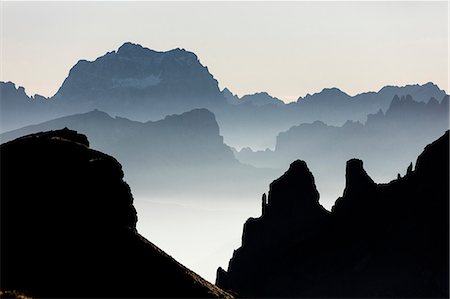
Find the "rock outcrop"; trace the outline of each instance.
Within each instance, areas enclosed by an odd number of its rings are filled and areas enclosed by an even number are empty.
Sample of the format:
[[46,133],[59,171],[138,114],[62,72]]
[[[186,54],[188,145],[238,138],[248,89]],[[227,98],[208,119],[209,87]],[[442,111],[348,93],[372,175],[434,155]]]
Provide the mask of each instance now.
[[366,174],[361,160],[353,159],[347,162],[346,186],[342,197],[337,200],[330,214],[322,210],[317,202],[318,196],[313,179],[304,162],[296,161],[282,177],[271,184],[268,204],[263,203],[263,215],[256,219],[249,219],[245,225],[242,246],[233,253],[227,272],[219,267],[216,284],[222,288],[234,291],[245,297],[302,297],[306,298],[395,297],[435,298],[449,297],[449,131],[443,136],[428,146],[418,158],[415,167],[404,176],[387,184],[377,184]]
[[33,297],[127,297],[231,297],[226,293],[209,283],[177,262],[136,232],[137,216],[130,189],[124,181],[121,165],[112,157],[89,148],[87,137],[67,129],[25,136],[1,145],[1,287],[3,291],[17,291]]

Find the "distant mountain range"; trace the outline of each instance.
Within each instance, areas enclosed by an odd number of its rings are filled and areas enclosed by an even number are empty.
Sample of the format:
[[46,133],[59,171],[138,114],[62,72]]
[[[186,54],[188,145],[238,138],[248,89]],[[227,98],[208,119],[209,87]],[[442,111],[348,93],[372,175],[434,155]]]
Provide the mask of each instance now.
[[2,263],[0,281],[2,292],[19,292],[31,297],[48,298],[188,298],[232,298],[232,296],[213,285],[179,263],[141,235],[136,230],[137,217],[130,188],[124,180],[121,166],[112,156],[90,149],[87,137],[67,129],[25,136],[0,146],[1,160],[1,259]]
[[178,115],[167,116],[162,120],[154,122],[150,121],[143,123],[118,117],[114,118],[99,110],[64,117],[1,134],[0,141],[6,142],[21,136],[37,132],[60,129],[67,127],[89,136],[93,148],[115,156],[122,164],[127,175],[127,179],[135,192],[139,194],[150,194],[155,198],[162,195],[179,197],[212,196],[230,189],[244,193],[251,194],[267,183],[274,172],[242,164],[236,160],[231,149],[223,143],[223,139],[219,132],[219,128],[214,116],[211,112],[205,109],[197,109]]
[[240,161],[257,167],[280,168],[286,168],[292,160],[304,159],[315,174],[323,202],[327,207],[331,207],[336,197],[344,187],[344,181],[338,178],[343,176],[345,161],[354,158],[363,159],[370,174],[378,181],[385,182],[395,178],[397,174],[417,156],[425,145],[441,135],[449,127],[449,96],[444,97],[440,103],[434,97],[428,103],[415,101],[411,96],[401,97],[395,96],[386,112],[380,110],[376,113],[369,115],[365,124],[358,122],[348,121],[342,126],[330,126],[320,121],[293,127],[278,135],[275,150],[253,151],[249,148],[245,148],[240,151],[235,151],[235,155]]
[[[126,180],[130,185],[144,216],[146,235],[157,237],[192,256],[191,265],[208,264],[209,280],[215,271],[216,257],[227,258],[224,253],[238,240],[231,238],[231,227],[237,229],[256,194],[261,194],[273,178],[280,176],[293,160],[304,159],[315,176],[321,204],[329,209],[345,186],[344,168],[347,160],[355,158],[364,159],[366,168],[377,182],[386,182],[407,172],[406,166],[417,157],[424,146],[442,134],[449,126],[448,94],[431,82],[422,85],[386,86],[376,92],[369,92],[351,96],[335,87],[326,88],[319,92],[301,97],[295,102],[287,104],[265,92],[259,92],[239,97],[227,88],[220,90],[217,81],[194,53],[181,49],[159,52],[126,42],[121,47],[92,61],[81,60],[72,68],[56,94],[49,98],[38,95],[29,98],[23,87],[17,87],[13,82],[0,82],[0,141],[6,142],[27,134],[69,128],[89,136],[91,148],[115,156],[122,165]],[[195,242],[184,245],[194,239],[204,246],[197,250]],[[216,240],[219,245],[213,246],[211,240]]]
[[345,187],[343,194],[336,202],[330,213],[319,204],[319,195],[314,178],[304,161],[294,161],[284,175],[271,183],[268,196],[262,196],[262,215],[257,218],[249,218],[244,225],[241,247],[234,251],[227,270],[218,269],[216,284],[222,288],[233,291],[246,298],[449,298],[449,289],[449,131],[426,147],[417,159],[415,167],[410,167],[406,175],[386,184],[376,184],[365,171],[361,160],[351,159],[346,163]]
[[[56,95],[48,99],[38,95],[29,98],[22,87],[17,88],[13,83],[0,83],[1,101],[1,122],[3,131],[22,127],[26,124],[42,124],[1,135],[3,140],[38,131],[68,127],[90,135],[94,146],[119,158],[124,164],[128,174],[137,176],[129,180],[136,191],[142,186],[149,188],[148,179],[142,180],[146,169],[138,157],[146,157],[147,165],[159,168],[161,178],[153,178],[154,183],[169,175],[180,158],[179,168],[188,170],[195,165],[195,174],[206,168],[212,169],[216,162],[230,160],[222,166],[230,171],[224,178],[215,181],[238,180],[231,172],[232,167],[244,167],[234,160],[229,149],[218,145],[224,143],[242,150],[235,153],[240,161],[257,167],[272,168],[279,172],[291,161],[300,158],[307,160],[313,171],[318,173],[317,182],[334,182],[335,186],[319,186],[323,197],[343,188],[343,183],[321,178],[326,172],[333,176],[346,160],[355,157],[364,158],[370,171],[378,181],[392,178],[405,163],[417,155],[421,147],[448,128],[448,96],[433,83],[421,85],[387,86],[376,92],[363,93],[352,97],[336,88],[327,88],[317,93],[300,98],[294,103],[286,104],[264,92],[238,97],[227,89],[220,91],[216,80],[200,62],[195,54],[179,49],[166,52],[157,52],[132,43],[125,43],[116,51],[108,53],[92,62],[81,60],[72,69]],[[165,117],[174,113],[189,111],[204,106],[214,113],[187,113],[200,122],[189,121],[169,130],[161,128],[159,124],[170,123]],[[411,95],[418,104],[414,105],[408,100],[394,112],[389,108],[394,96],[405,97]],[[391,158],[390,167],[378,167],[376,156],[384,157],[387,152]],[[407,138],[409,146],[401,151],[396,151],[396,144]],[[180,185],[190,189],[195,185],[181,179]],[[276,149],[255,152],[255,150],[269,147]],[[155,188],[163,190],[164,184],[156,183]],[[253,177],[255,173],[252,169],[247,174],[247,178]],[[115,119],[100,111],[119,116]],[[226,191],[228,183],[218,189]],[[155,133],[154,127],[160,128],[160,133]],[[201,175],[208,177],[208,170]],[[333,162],[321,163],[325,159]],[[57,117],[61,119],[48,122]]]
[[219,90],[218,83],[194,53],[181,49],[159,52],[145,48],[137,44],[125,43],[116,51],[112,51],[93,61],[80,60],[71,70],[56,94],[48,99],[38,95],[31,98],[26,95],[23,88],[16,88],[12,82],[0,82],[1,118],[1,130],[4,132],[58,117],[99,109],[113,115],[140,121],[157,120],[171,114],[177,114],[198,108],[206,108],[212,111],[216,116],[226,143],[239,148],[247,146],[258,149],[274,146],[275,136],[281,131],[287,130],[292,126],[319,120],[331,125],[341,125],[348,120],[364,121],[368,114],[381,110],[386,111],[394,95],[402,96],[411,95],[418,101],[427,102],[431,97],[441,101],[446,93],[433,83],[421,85],[407,85],[403,87],[387,86],[376,92],[367,92],[352,97],[336,88],[327,88],[318,93],[300,98],[295,103],[285,104],[280,100],[263,92],[238,98],[229,89]]

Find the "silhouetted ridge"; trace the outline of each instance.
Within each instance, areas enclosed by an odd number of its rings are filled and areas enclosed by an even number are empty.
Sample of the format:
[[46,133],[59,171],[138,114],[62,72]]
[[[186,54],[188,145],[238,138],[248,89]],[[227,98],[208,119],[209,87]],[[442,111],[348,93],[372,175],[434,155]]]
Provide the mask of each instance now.
[[284,212],[299,216],[298,213],[304,214],[305,218],[313,215],[312,211],[321,206],[318,203],[319,195],[314,182],[314,178],[306,165],[304,161],[297,160],[291,164],[287,172],[278,179],[271,183],[268,201],[269,208],[268,211],[275,213]]
[[73,142],[84,146],[89,148],[89,141],[85,135],[79,134],[75,131],[67,128],[61,129],[63,130],[54,131],[42,132],[17,138],[16,141],[32,139],[37,140],[46,140],[44,139],[53,140],[59,140],[69,142]]
[[[263,215],[256,219],[250,218],[244,226],[242,246],[234,252],[227,271],[218,268],[216,284],[222,288],[231,290],[245,297],[362,298],[396,297],[411,298],[448,298],[449,292],[449,130],[442,137],[426,147],[417,160],[415,170],[410,166],[405,176],[386,184],[376,184],[366,173],[361,160],[352,159],[347,162],[346,173],[346,186],[342,197],[337,200],[331,214],[325,213],[317,202],[318,195],[314,185],[314,179],[303,161],[293,162],[286,173],[271,184],[268,205],[263,195]],[[308,203],[297,207],[293,203]]]
[[[230,289],[244,296],[267,296],[271,294],[281,294],[285,291],[277,283],[284,280],[289,281],[291,273],[285,271],[285,249],[282,244],[291,243],[300,244],[326,227],[329,220],[329,213],[318,202],[319,196],[314,183],[314,179],[305,162],[299,160],[292,163],[286,173],[270,184],[268,202],[265,193],[262,198],[262,217],[248,219],[244,225],[242,240],[242,246],[234,252],[227,272],[220,268],[218,269],[217,284],[226,289]],[[242,278],[246,277],[250,279],[237,280],[236,276]],[[305,231],[304,226],[310,228]],[[266,271],[270,269],[270,276]]]
[[[363,167],[363,161],[356,159],[352,159],[347,162],[346,167],[346,183],[345,188],[343,194],[343,198],[351,198],[360,201],[366,200],[372,196],[374,191],[375,191],[376,185],[366,172]],[[338,198],[333,208],[333,212],[340,208],[344,205],[349,205],[348,202],[342,203],[342,198]],[[360,205],[360,203],[351,203],[350,205]]]
[[[439,186],[443,186],[448,183],[449,174],[448,170],[449,164],[449,158],[448,154],[449,144],[449,130],[447,133],[429,145],[427,145],[424,151],[417,159],[414,173],[417,176],[423,176],[419,178],[422,179],[431,180],[437,182]],[[441,163],[435,163],[439,156],[442,160]]]
[[231,297],[226,293],[212,285],[182,265],[137,233],[136,228],[137,217],[130,188],[124,181],[121,165],[112,157],[89,148],[89,142],[85,136],[66,128],[62,130],[46,132],[25,136],[1,145],[0,152],[2,158],[1,169],[1,290],[15,290],[33,297],[107,297],[112,298],[129,297]]

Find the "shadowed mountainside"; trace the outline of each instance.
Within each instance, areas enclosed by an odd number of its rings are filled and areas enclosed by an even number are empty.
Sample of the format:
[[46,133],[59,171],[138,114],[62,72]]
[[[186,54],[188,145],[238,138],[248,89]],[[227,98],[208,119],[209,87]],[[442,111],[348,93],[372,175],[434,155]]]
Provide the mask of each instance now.
[[34,297],[211,297],[231,297],[226,293],[209,283],[177,262],[139,234],[136,230],[137,217],[130,188],[123,180],[121,165],[112,157],[89,148],[87,137],[67,129],[26,136],[1,145],[0,152],[2,158],[1,173],[1,290],[15,290]]
[[218,268],[216,285],[234,291],[245,297],[302,297],[306,298],[337,297],[341,298],[358,297],[376,298],[380,297],[449,298],[449,131],[442,137],[426,147],[417,159],[415,170],[410,166],[406,175],[386,184],[376,184],[364,170],[362,161],[357,159],[348,160],[346,168],[346,186],[342,196],[336,202],[330,214],[318,204],[318,195],[312,175],[303,161],[294,161],[286,173],[271,184],[268,199],[263,195],[262,216],[255,219],[251,218],[245,223],[241,247],[234,252],[227,271]]

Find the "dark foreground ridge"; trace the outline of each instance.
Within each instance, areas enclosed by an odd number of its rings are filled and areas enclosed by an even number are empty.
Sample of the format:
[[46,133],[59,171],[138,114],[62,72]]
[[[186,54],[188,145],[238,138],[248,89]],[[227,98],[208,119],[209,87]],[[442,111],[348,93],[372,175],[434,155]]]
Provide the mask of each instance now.
[[227,271],[218,268],[216,284],[222,288],[234,291],[245,297],[293,297],[314,298],[327,297],[342,298],[361,297],[372,298],[383,297],[448,298],[449,294],[449,131],[443,136],[428,146],[418,158],[414,171],[410,165],[406,175],[388,184],[376,184],[365,171],[361,160],[353,159],[347,162],[346,175],[346,186],[342,197],[338,199],[330,214],[318,204],[318,195],[312,175],[303,161],[294,161],[286,173],[271,184],[268,199],[263,195],[262,216],[256,219],[251,218],[245,223],[241,247],[234,252]]
[[136,232],[137,217],[130,188],[123,180],[121,165],[112,157],[91,149],[86,136],[67,129],[26,136],[1,145],[1,290],[12,291],[35,297],[127,297],[232,297],[219,288],[209,283],[173,259]]

